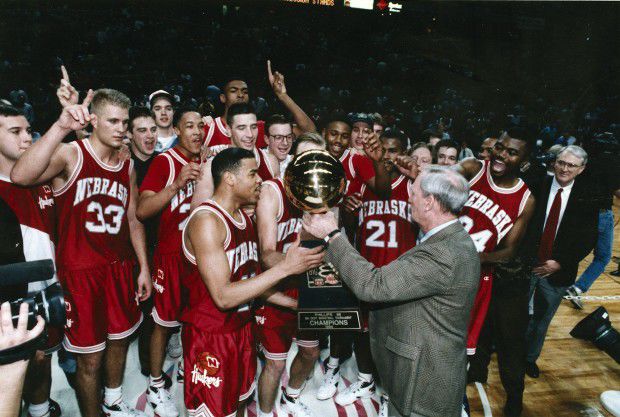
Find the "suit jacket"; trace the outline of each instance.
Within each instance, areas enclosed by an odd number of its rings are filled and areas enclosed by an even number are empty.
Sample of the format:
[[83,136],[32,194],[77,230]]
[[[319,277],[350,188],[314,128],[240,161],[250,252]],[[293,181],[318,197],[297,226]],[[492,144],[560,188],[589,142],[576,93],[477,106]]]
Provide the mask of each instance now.
[[370,312],[370,336],[372,353],[382,384],[394,405],[402,415],[409,415],[413,412],[430,417],[460,417],[466,381],[466,337],[470,314],[480,277],[479,257],[473,242],[459,222],[441,230],[388,265],[378,268],[364,259],[349,243],[343,235],[334,239],[327,248],[326,260],[332,263],[339,272],[343,280],[360,300],[377,303],[390,303]]
[[[594,248],[598,234],[598,209],[585,180],[578,176],[574,183],[554,241],[551,259],[556,260],[561,266],[560,270],[547,279],[553,286],[569,286],[575,282],[579,262]],[[534,215],[529,224],[522,246],[521,252],[532,267],[538,264],[537,255],[544,227],[547,205],[554,176],[547,176],[542,184],[536,197],[536,207]]]

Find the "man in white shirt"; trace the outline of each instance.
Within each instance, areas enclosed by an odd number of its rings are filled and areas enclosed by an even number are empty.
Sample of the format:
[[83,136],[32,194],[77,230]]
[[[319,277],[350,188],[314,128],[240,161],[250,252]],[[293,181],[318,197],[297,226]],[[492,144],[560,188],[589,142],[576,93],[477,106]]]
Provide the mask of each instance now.
[[177,144],[177,138],[172,125],[174,110],[175,99],[171,94],[164,90],[158,90],[149,95],[149,100],[150,108],[155,115],[155,119],[157,127],[157,141],[155,147],[155,152],[161,153]]

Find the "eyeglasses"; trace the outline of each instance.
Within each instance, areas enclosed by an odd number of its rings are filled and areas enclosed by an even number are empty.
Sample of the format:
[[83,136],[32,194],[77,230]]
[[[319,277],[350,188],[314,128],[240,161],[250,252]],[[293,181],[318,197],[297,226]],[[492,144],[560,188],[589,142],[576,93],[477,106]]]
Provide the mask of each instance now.
[[579,167],[583,166],[583,164],[579,165],[574,164],[561,160],[556,160],[555,163],[555,165],[559,166],[561,168],[565,168],[571,170],[573,170]]
[[294,135],[292,134],[288,134],[290,135],[268,135],[272,138],[277,142],[281,142],[285,140],[291,141],[294,139]]

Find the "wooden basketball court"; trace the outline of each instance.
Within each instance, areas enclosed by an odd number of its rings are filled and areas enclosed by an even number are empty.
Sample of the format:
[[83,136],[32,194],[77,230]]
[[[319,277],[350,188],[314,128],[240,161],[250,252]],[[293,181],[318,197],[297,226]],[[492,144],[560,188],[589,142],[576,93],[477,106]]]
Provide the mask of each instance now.
[[[523,417],[582,417],[611,416],[603,407],[599,400],[600,394],[607,390],[620,390],[620,365],[590,343],[572,338],[568,333],[580,320],[600,306],[604,306],[610,314],[610,318],[616,329],[620,329],[620,300],[584,300],[584,310],[575,310],[568,301],[563,301],[550,326],[542,353],[537,363],[541,371],[539,379],[533,379],[526,376]],[[472,410],[472,417],[502,416],[505,396],[499,377],[495,354],[489,369],[488,383],[482,385],[489,401],[491,414],[485,412],[477,387],[473,385],[468,386],[467,391]],[[620,278],[612,276],[609,272],[616,270],[618,265],[612,262],[586,295],[591,296],[620,296]],[[614,211],[616,222],[614,241],[613,256],[620,256],[620,228],[618,224],[620,203],[616,200]],[[580,274],[589,264],[593,255],[589,255],[580,265]]]

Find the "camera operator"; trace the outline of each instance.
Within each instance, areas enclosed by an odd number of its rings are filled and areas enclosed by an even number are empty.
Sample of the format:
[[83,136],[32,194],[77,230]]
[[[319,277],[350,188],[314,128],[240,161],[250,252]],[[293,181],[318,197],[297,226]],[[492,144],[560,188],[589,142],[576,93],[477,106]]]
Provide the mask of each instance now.
[[[19,316],[17,327],[13,326],[12,315],[9,303],[6,302],[1,305],[0,312],[0,351],[25,343],[39,336],[43,331],[45,324],[44,320],[39,316],[37,318],[37,324],[30,330],[27,329],[28,316],[28,304],[22,303],[20,307]],[[3,376],[0,379],[0,417],[13,417],[18,415],[21,402],[22,391],[29,360],[21,360],[8,364],[0,365],[0,374]]]
[[[575,297],[587,292],[596,279],[604,272],[605,268],[611,259],[613,242],[614,221],[613,210],[613,196],[620,197],[620,146],[614,134],[607,132],[594,135],[587,149],[591,157],[591,162],[584,174],[588,182],[599,212],[598,217],[598,236],[594,252],[594,258],[592,262],[573,285],[567,289],[566,294]],[[583,304],[581,300],[575,298],[570,300],[573,306],[578,309],[583,309]]]

